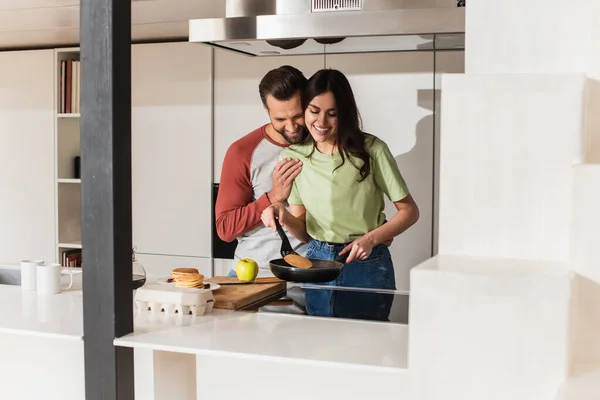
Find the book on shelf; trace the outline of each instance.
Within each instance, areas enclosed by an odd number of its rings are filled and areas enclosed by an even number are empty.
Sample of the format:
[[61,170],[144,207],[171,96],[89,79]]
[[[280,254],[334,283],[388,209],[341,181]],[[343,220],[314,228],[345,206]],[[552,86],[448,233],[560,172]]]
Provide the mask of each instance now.
[[82,263],[82,249],[73,249],[71,250],[66,250],[62,252],[62,259],[61,264],[65,267],[81,267]]
[[60,74],[59,91],[60,95],[59,108],[58,112],[62,114],[79,113],[80,111],[80,61],[76,60],[62,60],[60,64]]

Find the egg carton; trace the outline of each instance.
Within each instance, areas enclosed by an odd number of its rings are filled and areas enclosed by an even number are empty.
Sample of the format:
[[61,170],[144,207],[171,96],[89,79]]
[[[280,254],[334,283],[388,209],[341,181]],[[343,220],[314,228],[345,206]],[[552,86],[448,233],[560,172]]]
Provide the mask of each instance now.
[[214,303],[214,297],[211,290],[207,289],[181,288],[173,285],[161,284],[155,285],[146,285],[136,290],[135,303],[138,311],[164,312],[169,314],[190,315],[199,316],[211,313]]

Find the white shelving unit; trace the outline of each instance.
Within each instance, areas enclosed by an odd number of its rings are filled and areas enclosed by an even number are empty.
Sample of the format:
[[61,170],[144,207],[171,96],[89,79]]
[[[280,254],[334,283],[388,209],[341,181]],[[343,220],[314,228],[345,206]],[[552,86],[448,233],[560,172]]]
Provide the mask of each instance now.
[[79,184],[81,183],[81,179],[77,178],[58,178],[57,181],[59,183],[74,183]]
[[[148,270],[163,274],[178,266],[197,267],[206,277],[212,274],[211,250],[212,184],[212,53],[211,49],[187,43],[136,44],[132,48],[132,234],[138,257]],[[55,232],[54,245],[56,262],[63,263],[63,253],[75,254],[81,249],[81,178],[75,174],[75,158],[80,156],[80,117],[76,103],[68,109],[63,108],[61,83],[64,79],[61,73],[61,62],[67,60],[79,60],[79,48],[54,49],[54,149]]]
[[77,242],[75,243],[59,243],[58,246],[59,248],[64,249],[81,249],[82,247],[82,246],[81,242]]
[[[79,61],[79,48],[63,48],[55,50],[55,78],[54,82],[56,103],[55,112],[55,154],[56,208],[55,212],[56,226],[56,262],[63,263],[63,252],[82,248],[81,241],[81,179],[76,174],[75,160],[80,154],[80,113],[64,113],[64,106],[61,110],[61,98],[66,95],[61,89],[61,85],[65,77],[61,70],[61,62],[68,60]],[[74,68],[71,85],[79,85],[79,77]],[[76,100],[72,104],[74,110],[78,110],[79,97],[75,94]],[[79,91],[73,90],[73,94]]]

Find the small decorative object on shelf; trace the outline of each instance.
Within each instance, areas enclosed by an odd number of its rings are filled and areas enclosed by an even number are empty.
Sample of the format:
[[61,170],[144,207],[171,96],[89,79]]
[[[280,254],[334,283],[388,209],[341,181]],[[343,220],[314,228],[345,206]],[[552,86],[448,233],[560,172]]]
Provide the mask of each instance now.
[[137,247],[132,248],[132,289],[135,290],[143,286],[146,282],[146,272],[141,263],[137,261],[135,253]]
[[75,179],[79,179],[81,178],[80,165],[80,156],[76,156],[74,159],[74,175]]
[[466,0],[457,0],[457,7],[465,7],[466,5]]

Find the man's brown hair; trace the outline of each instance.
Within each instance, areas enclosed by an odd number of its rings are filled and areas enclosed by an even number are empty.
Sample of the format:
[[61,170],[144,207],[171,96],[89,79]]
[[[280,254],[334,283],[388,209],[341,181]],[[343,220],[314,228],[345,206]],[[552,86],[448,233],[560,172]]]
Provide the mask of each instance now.
[[284,65],[270,71],[264,76],[259,84],[259,92],[262,103],[266,107],[266,99],[269,94],[276,99],[282,101],[288,100],[298,92],[302,95],[307,83],[307,78],[296,68],[289,65]]

